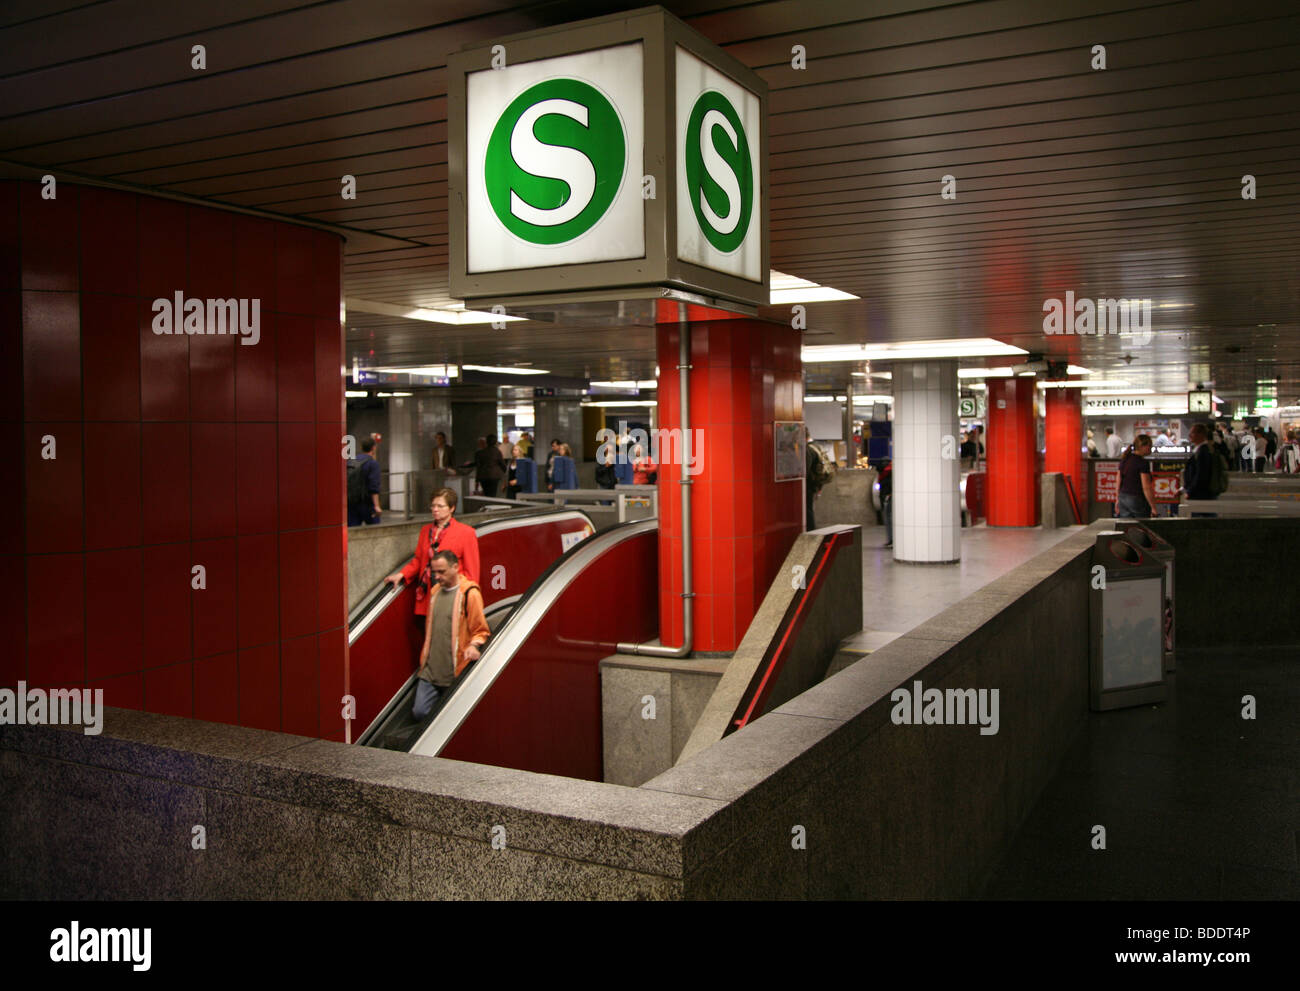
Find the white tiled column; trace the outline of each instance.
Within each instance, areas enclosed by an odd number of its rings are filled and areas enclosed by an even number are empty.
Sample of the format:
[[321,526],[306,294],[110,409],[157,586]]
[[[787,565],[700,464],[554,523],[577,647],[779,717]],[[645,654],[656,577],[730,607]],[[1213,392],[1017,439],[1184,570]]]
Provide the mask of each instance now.
[[891,367],[894,401],[893,444],[894,472],[892,504],[895,560],[906,562],[931,563],[956,563],[960,558],[960,508],[959,504],[960,438],[957,414],[958,384],[956,361],[934,360],[896,363]]

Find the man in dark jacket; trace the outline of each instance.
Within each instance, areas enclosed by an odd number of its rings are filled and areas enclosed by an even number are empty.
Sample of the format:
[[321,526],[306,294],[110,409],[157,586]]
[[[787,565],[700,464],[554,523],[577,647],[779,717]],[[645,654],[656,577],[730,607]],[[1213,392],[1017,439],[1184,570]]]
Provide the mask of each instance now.
[[466,469],[473,468],[477,482],[485,497],[492,498],[497,495],[499,483],[507,474],[505,462],[497,445],[495,434],[478,438],[478,448],[475,453],[473,461],[461,466]]
[[[1211,487],[1214,453],[1208,443],[1208,430],[1204,424],[1196,422],[1191,429],[1190,438],[1193,449],[1185,467],[1183,489],[1188,501],[1203,501],[1216,499],[1218,494]],[[1191,512],[1192,517],[1216,517],[1218,513],[1198,512]]]

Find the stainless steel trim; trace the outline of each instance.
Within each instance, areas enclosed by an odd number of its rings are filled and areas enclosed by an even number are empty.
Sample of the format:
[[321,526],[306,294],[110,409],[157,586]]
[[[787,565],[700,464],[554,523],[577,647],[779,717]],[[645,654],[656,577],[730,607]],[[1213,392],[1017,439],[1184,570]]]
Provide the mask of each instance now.
[[567,557],[540,585],[535,587],[527,602],[517,608],[505,625],[488,643],[479,660],[467,673],[442,710],[412,748],[411,753],[435,757],[466,720],[477,704],[531,635],[562,592],[589,566],[610,549],[626,541],[658,529],[658,519],[648,519],[595,535],[583,541],[570,550]]
[[[581,521],[595,530],[595,523],[584,513],[576,509],[568,512],[549,512],[542,515],[522,515],[496,520],[483,521],[475,526],[476,535],[480,536],[536,524],[540,521]],[[365,631],[392,602],[406,584],[400,580],[388,593],[364,613],[360,612],[360,606],[349,615],[348,626],[348,643],[350,648]],[[383,583],[382,581],[362,600],[362,604],[371,601]]]

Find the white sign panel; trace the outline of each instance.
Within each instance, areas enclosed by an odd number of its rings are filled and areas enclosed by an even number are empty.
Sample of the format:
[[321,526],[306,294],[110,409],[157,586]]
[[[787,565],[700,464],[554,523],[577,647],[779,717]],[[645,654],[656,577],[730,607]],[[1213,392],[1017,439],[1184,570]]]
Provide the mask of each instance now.
[[1163,612],[1161,578],[1115,581],[1103,593],[1105,601],[1102,649],[1103,690],[1108,690],[1157,682],[1163,678],[1163,633],[1160,622]]
[[758,282],[762,281],[761,187],[760,156],[761,123],[758,97],[681,47],[676,47],[676,88],[677,254],[681,260]]
[[1181,394],[1143,394],[1100,396],[1084,396],[1084,416],[1131,413],[1176,415],[1187,413],[1187,395]]
[[475,273],[644,257],[645,225],[641,183],[644,143],[644,110],[642,88],[642,44],[637,43],[469,73],[466,80],[467,271]]

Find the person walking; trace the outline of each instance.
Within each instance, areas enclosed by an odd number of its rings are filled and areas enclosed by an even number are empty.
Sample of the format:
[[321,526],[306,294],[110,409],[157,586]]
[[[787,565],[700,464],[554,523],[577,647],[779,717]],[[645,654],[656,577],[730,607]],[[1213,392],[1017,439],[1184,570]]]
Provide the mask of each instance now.
[[500,481],[506,476],[506,467],[494,434],[479,438],[473,461],[462,467],[474,469],[476,480],[484,497],[491,498],[496,497]]
[[883,521],[886,529],[886,543],[882,546],[889,548],[893,546],[892,523],[892,461],[886,461],[882,467],[879,479],[879,490],[881,501]]
[[[1184,469],[1183,492],[1188,500],[1199,502],[1217,499],[1219,493],[1213,485],[1216,456],[1208,443],[1209,430],[1200,422],[1191,427],[1190,439],[1193,449]],[[1218,513],[1204,512],[1191,512],[1192,517],[1215,517]]]
[[1106,457],[1112,459],[1117,459],[1121,457],[1124,451],[1124,446],[1120,438],[1112,427],[1105,428],[1106,440]]
[[348,526],[374,525],[382,522],[382,512],[379,495],[381,490],[381,468],[374,455],[376,441],[373,435],[361,441],[362,457],[348,464],[347,475]]
[[1115,513],[1116,518],[1146,518],[1152,516],[1152,507],[1155,501],[1154,484],[1150,462],[1146,459],[1153,449],[1152,440],[1146,433],[1136,436],[1133,444],[1124,452],[1120,465],[1120,481]]

